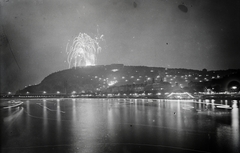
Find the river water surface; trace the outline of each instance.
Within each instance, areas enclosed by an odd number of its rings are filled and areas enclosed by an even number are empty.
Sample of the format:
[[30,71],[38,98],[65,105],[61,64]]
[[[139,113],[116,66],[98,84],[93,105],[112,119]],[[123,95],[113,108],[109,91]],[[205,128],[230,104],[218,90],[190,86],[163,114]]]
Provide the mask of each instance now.
[[138,152],[174,152],[181,153],[200,152],[204,153],[211,152],[229,152],[238,153],[240,149],[239,126],[239,109],[236,104],[236,101],[233,100],[232,110],[214,107],[214,101],[210,101],[199,102],[191,100],[162,100],[140,99],[36,99],[30,100],[19,100],[23,102],[21,106],[14,108],[1,109],[1,152],[11,153],[46,152],[65,152],[69,153],[80,152],[98,153],[119,152],[127,153]]

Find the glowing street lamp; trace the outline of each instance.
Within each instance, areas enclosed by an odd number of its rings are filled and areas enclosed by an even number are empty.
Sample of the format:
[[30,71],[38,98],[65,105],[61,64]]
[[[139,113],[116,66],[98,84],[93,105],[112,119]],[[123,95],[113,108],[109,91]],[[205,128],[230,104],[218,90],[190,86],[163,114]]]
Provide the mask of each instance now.
[[72,94],[76,94],[76,91],[73,91]]
[[60,94],[60,91],[57,91],[57,94]]
[[43,91],[43,94],[46,94],[46,91]]

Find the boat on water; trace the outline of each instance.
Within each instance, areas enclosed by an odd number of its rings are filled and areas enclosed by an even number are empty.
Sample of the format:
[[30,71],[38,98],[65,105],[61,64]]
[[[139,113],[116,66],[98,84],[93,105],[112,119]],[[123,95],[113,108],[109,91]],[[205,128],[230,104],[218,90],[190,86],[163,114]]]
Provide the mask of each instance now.
[[5,109],[17,107],[23,104],[23,102],[21,101],[12,100],[7,102],[6,102],[0,107],[3,109]]
[[214,107],[221,109],[230,109],[228,110],[234,109],[228,105],[217,105]]

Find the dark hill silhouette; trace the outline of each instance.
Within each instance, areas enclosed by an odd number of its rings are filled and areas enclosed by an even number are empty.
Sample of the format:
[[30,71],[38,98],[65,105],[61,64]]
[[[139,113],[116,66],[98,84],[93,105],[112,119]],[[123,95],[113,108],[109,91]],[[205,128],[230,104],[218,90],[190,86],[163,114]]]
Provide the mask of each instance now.
[[63,94],[70,93],[74,91],[77,93],[90,92],[103,91],[111,85],[118,86],[132,84],[142,84],[148,82],[148,81],[159,80],[171,83],[173,86],[177,83],[180,87],[184,87],[188,86],[188,83],[194,81],[208,81],[214,78],[221,78],[227,75],[234,73],[239,72],[239,70],[232,70],[210,71],[204,70],[178,69],[172,69],[160,67],[133,66],[125,66],[122,64],[113,64],[111,65],[103,65],[84,67],[80,67],[68,69],[53,73],[44,78],[40,84],[36,85],[29,86],[21,90],[17,91],[16,95],[17,94],[42,94],[43,92],[55,94],[58,92]]

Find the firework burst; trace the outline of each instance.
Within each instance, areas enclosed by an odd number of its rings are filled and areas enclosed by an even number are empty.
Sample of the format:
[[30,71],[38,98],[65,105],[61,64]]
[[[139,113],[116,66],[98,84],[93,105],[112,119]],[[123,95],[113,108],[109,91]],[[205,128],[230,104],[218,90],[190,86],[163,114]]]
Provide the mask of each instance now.
[[[92,39],[90,36],[85,33],[79,33],[79,35],[78,36],[74,38],[72,45],[68,52],[68,43],[66,49],[68,56],[67,60],[69,65],[69,68],[73,67],[82,66],[90,66],[95,65],[96,59],[96,54],[100,52],[101,51],[101,47],[99,45],[99,41],[98,43],[99,38]],[[101,38],[103,35],[100,37]]]

